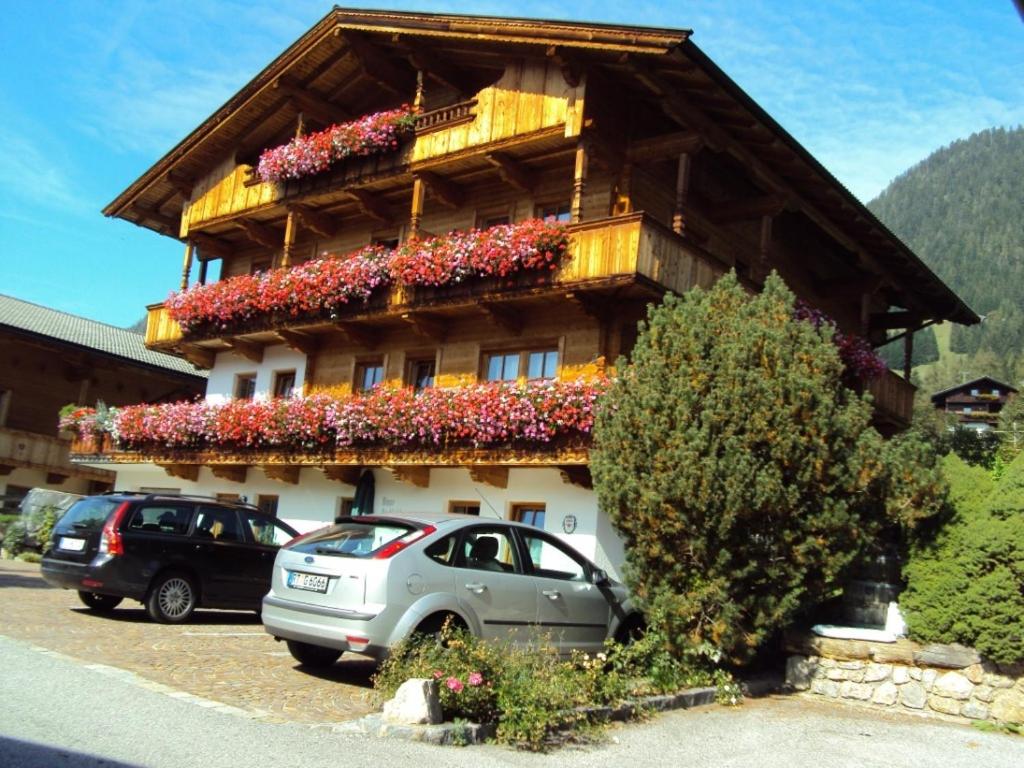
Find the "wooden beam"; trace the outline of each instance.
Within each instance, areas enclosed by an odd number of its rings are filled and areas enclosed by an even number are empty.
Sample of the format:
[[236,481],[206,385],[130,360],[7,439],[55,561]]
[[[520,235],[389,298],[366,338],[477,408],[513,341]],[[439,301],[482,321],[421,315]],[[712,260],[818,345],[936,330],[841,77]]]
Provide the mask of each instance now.
[[363,468],[359,466],[345,465],[326,465],[321,468],[324,474],[327,479],[352,486],[356,486],[363,472]]
[[445,325],[441,321],[419,313],[405,313],[401,315],[401,319],[410,325],[414,333],[428,340],[438,343],[442,343],[445,339],[447,332]]
[[187,360],[197,367],[207,369],[212,368],[216,359],[216,353],[209,349],[192,344],[187,344],[182,346],[182,352]]
[[231,350],[251,361],[258,364],[263,362],[264,347],[260,344],[240,339],[236,337],[227,337],[224,340]]
[[777,195],[765,195],[756,197],[713,203],[706,208],[706,215],[708,219],[717,224],[724,224],[757,219],[763,216],[776,216],[784,210],[786,204],[785,199]]
[[415,176],[413,185],[410,216],[410,238],[417,238],[419,235],[423,212],[426,189],[425,185],[420,177]]
[[405,48],[407,59],[414,69],[424,72],[434,80],[456,91],[463,97],[468,96],[475,92],[476,87],[466,75],[464,70],[441,60],[433,53],[424,49],[422,41],[418,40],[413,44]]
[[244,465],[225,465],[211,464],[209,467],[213,475],[218,478],[238,483],[245,483],[247,478],[248,466]]
[[916,312],[902,311],[897,312],[877,313],[872,314],[870,320],[870,326],[871,330],[883,330],[905,328],[912,328],[920,325],[923,321],[922,316]]
[[394,223],[394,215],[389,205],[382,197],[364,189],[349,189],[347,194],[356,202],[359,209],[362,213],[382,223],[389,224]]
[[185,252],[183,261],[182,276],[180,287],[180,291],[185,291],[189,286],[190,275],[193,259],[194,243],[190,240],[186,242]]
[[46,475],[46,484],[51,485],[62,485],[70,476],[70,475],[58,472],[48,472]]
[[546,56],[561,69],[562,75],[566,82],[570,87],[575,88],[579,86],[582,79],[583,67],[576,57],[571,54],[566,48],[552,45],[546,49]]
[[265,476],[269,479],[293,485],[297,485],[299,481],[300,467],[296,465],[263,465],[261,468]]
[[346,122],[354,116],[347,110],[327,100],[320,95],[308,90],[295,78],[284,75],[275,80],[272,87],[293,101],[298,110],[327,125]]
[[509,469],[507,466],[478,466],[470,465],[469,470],[470,477],[474,482],[486,484],[498,488],[506,489],[508,485]]
[[417,487],[427,488],[430,484],[430,468],[417,466],[401,466],[389,468],[394,478],[399,481],[411,484]]
[[337,322],[334,324],[338,333],[349,343],[355,346],[367,349],[374,349],[377,344],[377,337],[370,329],[353,323],[343,322]]
[[579,308],[587,315],[592,318],[600,321],[605,319],[612,310],[610,303],[599,298],[580,292],[567,292],[564,297]]
[[673,211],[672,230],[681,235],[685,233],[686,227],[685,211],[689,193],[692,167],[691,156],[687,153],[681,153],[677,160],[677,167],[674,210]]
[[464,190],[458,185],[444,178],[433,172],[423,171],[415,175],[428,189],[433,197],[444,206],[454,209],[462,207],[466,198]]
[[365,76],[401,98],[408,99],[414,93],[415,77],[412,72],[406,71],[396,65],[364,37],[358,33],[350,31],[340,31],[341,35],[358,61],[362,72]]
[[875,275],[869,275],[851,279],[837,279],[820,281],[814,286],[816,293],[825,298],[841,298],[873,293],[879,290],[882,284],[882,277]]
[[193,464],[158,464],[158,466],[164,470],[168,476],[195,482],[198,480],[200,466]]
[[297,216],[303,225],[322,237],[328,238],[332,237],[337,233],[339,226],[338,222],[330,216],[303,205],[293,205],[289,207],[289,212]]
[[593,483],[589,467],[582,465],[559,466],[559,471],[561,475],[563,482],[588,489],[593,489]]
[[280,262],[279,266],[286,268],[291,266],[292,256],[292,252],[296,238],[298,225],[296,219],[296,214],[293,210],[289,210],[287,214],[282,248]]
[[280,330],[275,333],[290,349],[306,355],[313,355],[320,347],[320,343],[318,339],[308,334],[295,331],[284,330]]
[[583,218],[583,197],[587,178],[589,149],[587,141],[581,138],[577,145],[575,154],[573,186],[571,201],[571,212],[570,217],[572,223],[579,223]]
[[680,154],[696,154],[703,147],[704,142],[700,135],[692,131],[678,131],[651,138],[631,142],[627,150],[627,159],[632,162],[639,163],[661,160],[676,160]]
[[170,170],[165,176],[166,181],[186,200],[190,200],[194,185],[194,181],[178,171]]
[[537,174],[522,163],[510,156],[503,153],[490,153],[484,156],[490,164],[497,168],[500,176],[504,181],[516,189],[531,194],[537,183]]
[[211,258],[230,258],[234,252],[233,248],[227,243],[220,239],[201,232],[190,233],[189,238],[199,248],[201,260],[208,260]]
[[176,233],[179,231],[181,223],[180,218],[169,216],[153,209],[136,206],[134,210],[141,217],[164,225],[170,228]]
[[481,301],[478,305],[481,310],[493,325],[511,335],[518,336],[522,333],[523,325],[523,320],[520,313],[496,303],[492,302]]
[[270,248],[276,249],[282,247],[283,236],[269,226],[252,220],[242,219],[236,222],[237,226],[243,231],[249,239],[258,244]]

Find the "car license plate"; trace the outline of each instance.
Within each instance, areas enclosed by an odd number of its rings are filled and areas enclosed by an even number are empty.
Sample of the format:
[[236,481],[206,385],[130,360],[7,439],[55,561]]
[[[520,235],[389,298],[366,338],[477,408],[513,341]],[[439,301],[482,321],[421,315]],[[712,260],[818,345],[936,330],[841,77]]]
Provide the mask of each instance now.
[[86,541],[84,539],[62,536],[59,541],[58,547],[63,550],[79,552],[84,550]]
[[326,593],[328,586],[328,577],[320,575],[298,572],[289,572],[288,585],[290,588],[322,593]]

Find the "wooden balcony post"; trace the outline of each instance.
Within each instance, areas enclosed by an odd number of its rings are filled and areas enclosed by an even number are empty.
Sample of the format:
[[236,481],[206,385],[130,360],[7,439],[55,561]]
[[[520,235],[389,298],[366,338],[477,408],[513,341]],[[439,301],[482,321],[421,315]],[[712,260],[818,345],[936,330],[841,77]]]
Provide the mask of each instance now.
[[582,221],[584,213],[583,208],[583,197],[586,181],[589,156],[589,148],[586,140],[582,139],[578,142],[575,158],[573,192],[571,206],[571,223],[577,223]]
[[424,181],[417,175],[414,180],[412,197],[410,227],[410,238],[418,237],[423,213],[425,193]]
[[413,104],[413,111],[416,115],[423,111],[424,91],[424,73],[423,69],[417,69],[416,84],[416,89]]
[[186,243],[181,284],[181,291],[187,290],[189,283],[191,269],[193,258],[193,253],[194,247],[192,241],[188,240]]
[[904,350],[903,373],[903,378],[909,383],[911,376],[914,328],[907,328],[904,337]]
[[689,153],[681,153],[678,158],[675,202],[672,226],[673,231],[679,234],[683,234],[685,229],[685,216],[684,212],[689,192],[691,169],[691,157]]
[[207,280],[208,260],[200,257],[200,265],[198,277],[198,283],[201,285],[205,285]]
[[295,215],[294,211],[289,210],[286,221],[283,249],[280,264],[281,267],[289,267],[291,263],[292,250],[296,239],[296,228]]

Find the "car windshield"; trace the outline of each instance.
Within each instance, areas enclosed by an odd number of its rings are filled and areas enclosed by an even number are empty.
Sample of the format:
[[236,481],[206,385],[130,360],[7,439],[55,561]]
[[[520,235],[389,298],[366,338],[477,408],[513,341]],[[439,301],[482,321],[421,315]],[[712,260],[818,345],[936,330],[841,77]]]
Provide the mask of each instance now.
[[78,530],[86,531],[97,530],[102,528],[109,514],[122,502],[118,499],[107,497],[93,497],[82,499],[71,506],[60,521],[62,526],[70,526]]
[[379,549],[416,531],[414,526],[392,521],[376,521],[356,522],[352,521],[339,524],[296,543],[292,548],[298,552],[349,557],[370,557]]

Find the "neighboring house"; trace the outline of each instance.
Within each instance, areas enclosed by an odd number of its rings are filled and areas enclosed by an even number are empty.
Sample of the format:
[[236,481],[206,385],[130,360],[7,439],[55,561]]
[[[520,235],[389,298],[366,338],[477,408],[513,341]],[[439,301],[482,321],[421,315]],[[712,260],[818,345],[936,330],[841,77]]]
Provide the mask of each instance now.
[[[411,391],[474,394],[484,381],[549,382],[553,399],[574,397],[569,382],[598,380],[618,356],[630,352],[647,305],[669,292],[709,285],[731,268],[754,290],[774,268],[805,301],[833,316],[843,330],[883,344],[892,329],[912,330],[939,319],[974,324],[976,315],[803,148],[693,44],[685,31],[583,23],[334,9],[113,201],[104,212],[185,242],[182,288],[189,285],[196,260],[203,289],[192,284],[181,305],[150,305],[147,344],[211,368],[206,396],[213,402],[374,390],[378,408],[393,410],[347,446],[239,448],[255,427],[238,427],[230,445],[154,444],[79,458],[118,470],[124,489],[162,482],[183,491],[245,495],[305,531],[351,509],[360,478],[374,479],[373,512],[447,510],[522,520],[549,529],[618,574],[623,551],[591,488],[585,427],[547,442],[528,429],[473,445],[450,430],[442,448],[388,430],[412,417]],[[444,252],[438,264],[425,257],[384,287],[372,288],[379,252],[327,263],[334,277],[308,265],[323,253],[348,254],[375,244],[391,249],[412,239],[538,218],[566,223],[568,248],[555,270],[515,269],[498,277],[478,277],[464,262],[454,277],[448,259],[466,259],[458,248]],[[403,104],[414,105],[413,126],[391,138],[358,128],[356,153],[325,168],[320,149],[270,153],[260,175],[255,166],[262,152],[324,127],[368,115],[385,129]],[[908,425],[915,388],[894,373],[872,382],[878,427],[891,432]],[[274,285],[329,284],[367,289],[324,308],[327,295],[292,311],[295,291],[259,286],[246,276],[273,269]],[[493,412],[465,397],[466,409],[420,414],[421,419],[493,420]],[[213,260],[229,283],[207,283],[207,264]],[[343,147],[353,131],[335,132]]]
[[89,467],[69,461],[70,440],[58,437],[58,412],[66,403],[92,404],[100,400],[112,406],[138,402],[163,402],[195,397],[205,390],[205,373],[179,358],[146,348],[141,334],[0,295],[0,493],[9,507],[34,486],[78,493],[98,492],[112,487],[116,473],[108,469]]
[[935,408],[949,414],[954,414],[958,423],[963,427],[983,431],[993,429],[1005,404],[1010,397],[1016,395],[1018,390],[1013,387],[986,376],[943,390],[932,395],[931,400]]

